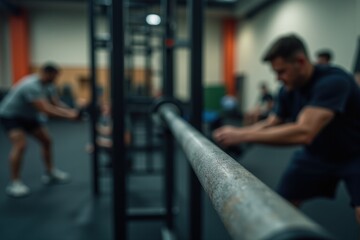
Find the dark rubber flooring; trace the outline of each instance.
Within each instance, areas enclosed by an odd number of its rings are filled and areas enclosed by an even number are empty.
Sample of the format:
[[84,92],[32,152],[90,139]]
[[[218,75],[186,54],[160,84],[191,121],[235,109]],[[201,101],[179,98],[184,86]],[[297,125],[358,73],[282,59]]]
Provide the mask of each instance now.
[[[33,140],[29,139],[23,167],[23,180],[32,189],[32,194],[26,198],[18,199],[9,198],[5,193],[9,175],[7,157],[10,145],[2,129],[0,131],[0,240],[108,240],[112,239],[111,175],[106,169],[102,170],[101,186],[102,192],[101,197],[93,198],[91,194],[90,161],[89,154],[84,151],[84,147],[88,140],[88,123],[74,123],[63,121],[53,121],[48,124],[54,143],[54,158],[58,167],[71,173],[72,181],[69,185],[43,186],[40,181],[43,168],[38,147]],[[342,184],[335,200],[318,199],[305,204],[302,211],[321,225],[339,239],[344,240],[358,239],[358,231],[348,197]],[[274,189],[292,153],[295,148],[279,148],[260,146],[253,146],[243,156],[240,161],[246,168],[272,188]],[[155,175],[149,176],[132,174],[129,178],[129,205],[133,207],[156,207],[161,206],[162,179],[161,175]],[[178,239],[188,239],[188,165],[179,149],[176,155],[176,201],[179,211],[175,218]],[[203,234],[205,240],[230,239],[219,218],[213,209],[208,199],[204,193],[204,211]],[[129,234],[129,239],[161,239],[160,229],[164,224],[160,221],[152,222],[132,222],[128,224]],[[145,169],[146,157],[138,155],[135,160],[134,169]],[[155,169],[161,169],[162,165],[161,158],[155,155],[154,159]],[[106,161],[106,156],[102,156],[102,161]]]

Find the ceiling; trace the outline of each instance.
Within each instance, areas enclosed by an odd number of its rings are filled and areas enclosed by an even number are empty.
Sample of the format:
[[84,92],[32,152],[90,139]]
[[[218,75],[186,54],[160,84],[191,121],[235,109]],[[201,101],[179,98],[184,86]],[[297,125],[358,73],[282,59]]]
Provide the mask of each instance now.
[[[75,3],[73,4],[80,3],[85,3],[89,0],[0,0],[0,9],[3,10],[13,11],[19,6],[23,4],[27,4],[34,2],[39,3],[39,2],[48,4],[55,3]],[[234,8],[239,2],[244,0],[205,0],[206,7],[217,8]],[[128,2],[132,6],[136,7],[137,6],[142,6],[147,5],[145,6],[160,5],[163,0],[127,0],[123,2]],[[177,0],[178,4],[185,5],[189,0]],[[112,0],[95,0],[101,3],[108,2]]]
[[[211,9],[221,14],[221,10],[228,15],[231,15],[237,18],[250,18],[254,16],[261,11],[272,4],[279,0],[204,0],[208,9]],[[88,0],[0,0],[0,12],[16,13],[19,8],[23,6],[27,7],[36,6],[48,7],[60,5],[64,5],[71,6],[87,4]],[[142,8],[153,7],[159,7],[164,0],[124,0],[125,3],[129,3],[131,7],[138,7]],[[176,0],[178,5],[183,6],[189,1],[193,1],[191,0]],[[99,3],[103,3],[107,4],[113,0],[93,0]],[[195,1],[201,1],[199,0],[193,0]]]

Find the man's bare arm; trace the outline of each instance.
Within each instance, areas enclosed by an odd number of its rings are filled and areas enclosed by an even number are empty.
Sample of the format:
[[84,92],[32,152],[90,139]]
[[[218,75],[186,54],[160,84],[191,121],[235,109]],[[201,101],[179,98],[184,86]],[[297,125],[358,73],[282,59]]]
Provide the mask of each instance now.
[[51,104],[55,106],[56,107],[69,109],[70,107],[60,100],[58,96],[52,96],[51,99]]
[[318,134],[333,118],[335,114],[331,110],[318,107],[306,107],[299,115],[298,120],[294,123],[282,124],[282,125],[263,128],[254,128],[253,131],[243,131],[240,129],[232,129],[232,131],[228,129],[219,129],[219,131],[214,134],[215,140],[220,144],[224,146],[239,144],[243,142],[250,142],[267,144],[278,145],[287,145],[310,144]]
[[[275,115],[271,115],[266,119],[264,120],[254,124],[250,126],[242,127],[241,128],[232,126],[225,126],[218,129],[213,132],[213,139],[221,144],[225,146],[240,144],[242,142],[239,142],[238,137],[240,135],[249,135],[253,133],[253,132],[260,131],[264,129],[276,126],[282,123],[281,119]],[[226,137],[226,141],[224,141],[225,139]]]
[[273,114],[274,115],[271,115],[264,120],[258,122],[250,126],[248,126],[241,129],[246,130],[247,130],[251,131],[264,129],[267,128],[276,126],[282,123],[282,121],[280,118]]
[[33,102],[33,104],[37,110],[46,114],[50,116],[65,118],[70,119],[74,119],[78,118],[79,113],[77,111],[70,109],[63,108],[57,107],[51,104],[46,100],[42,100],[44,99],[40,100],[37,100]]

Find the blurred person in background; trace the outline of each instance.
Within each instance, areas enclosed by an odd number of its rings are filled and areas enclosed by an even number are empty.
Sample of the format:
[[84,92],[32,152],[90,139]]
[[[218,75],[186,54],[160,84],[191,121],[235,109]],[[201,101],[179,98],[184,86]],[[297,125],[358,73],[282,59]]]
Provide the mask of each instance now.
[[331,62],[333,59],[333,55],[331,51],[329,50],[322,50],[317,53],[317,64],[326,65],[331,64]]
[[268,117],[273,108],[274,104],[274,99],[267,86],[264,82],[260,86],[260,96],[256,105],[253,109],[245,113],[244,118],[244,125],[249,125],[255,123]]
[[57,183],[64,183],[69,181],[69,174],[56,168],[54,165],[52,154],[52,142],[47,129],[45,128],[43,119],[44,115],[49,116],[75,120],[79,119],[79,112],[68,107],[59,100],[54,84],[60,72],[59,67],[51,63],[43,65],[39,74],[34,74],[26,76],[13,86],[0,104],[0,121],[6,132],[11,142],[12,146],[9,156],[11,176],[11,181],[6,190],[8,195],[14,197],[22,197],[29,194],[30,190],[22,181],[20,176],[22,161],[27,144],[26,138],[27,134],[35,138],[40,144],[45,167],[45,174],[41,177],[44,184]]

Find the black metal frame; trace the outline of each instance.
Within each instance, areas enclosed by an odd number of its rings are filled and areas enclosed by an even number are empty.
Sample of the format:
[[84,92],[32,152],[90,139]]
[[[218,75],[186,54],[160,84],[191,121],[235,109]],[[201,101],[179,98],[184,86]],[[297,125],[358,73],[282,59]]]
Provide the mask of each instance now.
[[92,191],[93,195],[98,196],[99,194],[99,172],[98,167],[99,163],[98,154],[99,150],[96,141],[97,135],[96,126],[98,121],[97,92],[96,88],[97,78],[96,66],[97,66],[96,56],[96,52],[97,46],[95,33],[96,31],[96,16],[97,16],[95,8],[96,7],[95,0],[89,0],[88,6],[89,18],[90,47],[90,71],[89,75],[91,87],[92,96],[91,101],[90,111],[91,121],[91,141],[94,148],[92,156]]
[[[151,30],[149,26],[147,29],[148,30],[143,33],[145,37],[145,41],[136,41],[133,39],[129,39],[129,43],[126,47],[127,52],[126,56],[131,65],[132,65],[131,70],[132,71],[130,83],[133,82],[134,76],[134,56],[137,54],[141,54],[145,56],[145,68],[146,72],[144,72],[145,88],[142,94],[145,96],[139,96],[138,98],[141,100],[146,99],[145,105],[150,106],[152,104],[150,87],[151,85],[151,78],[149,72],[148,72],[151,67],[152,52],[151,39]],[[146,150],[150,153],[153,151],[153,142],[152,144],[153,136],[153,127],[149,112],[147,111],[137,111],[144,105],[143,101],[140,101],[139,108],[134,108],[136,109],[135,113],[138,113],[146,118],[145,123],[145,136],[148,148]],[[153,162],[153,155],[148,153],[146,163],[146,171],[150,173],[154,172]],[[132,101],[129,105],[136,105],[136,101]],[[132,29],[128,29],[128,33],[134,34],[133,33]],[[129,111],[129,112],[132,117],[135,114],[131,114],[135,111]],[[128,96],[132,100],[138,97],[132,97]],[[133,134],[131,138],[135,140],[135,135]],[[144,48],[139,49],[138,47],[136,50],[135,46]]]
[[[202,56],[203,54],[203,20],[204,0],[189,1],[190,25],[190,66],[191,100],[191,109],[190,122],[198,131],[202,132],[203,95],[203,72],[202,74],[203,66]],[[189,184],[190,190],[189,194],[190,198],[190,217],[189,221],[190,225],[190,239],[195,240],[202,239],[202,188],[194,172],[190,169],[191,172]]]
[[124,75],[124,22],[124,4],[123,0],[117,0],[112,2],[111,13],[111,34],[112,38],[111,65],[111,92],[112,108],[113,128],[112,137],[114,146],[112,150],[113,176],[113,188],[114,226],[113,224],[114,239],[127,239],[127,213],[126,170],[126,157],[127,153],[124,141],[125,126],[124,115],[125,117]]
[[[110,56],[111,94],[113,125],[113,134],[112,132],[113,145],[118,147],[112,149],[113,173],[113,206],[114,210],[113,219],[113,233],[114,239],[126,239],[127,235],[127,228],[126,223],[127,219],[126,204],[126,169],[126,150],[123,137],[124,133],[124,115],[125,111],[124,102],[124,86],[123,82],[124,72],[124,59],[123,26],[124,22],[122,17],[123,5],[123,1],[115,1],[111,4],[105,1],[101,2],[95,2],[95,0],[89,0],[88,5],[89,10],[90,44],[90,74],[92,98],[91,103],[91,137],[94,148],[92,156],[92,191],[94,196],[98,196],[100,193],[99,181],[100,177],[99,170],[99,149],[96,143],[97,135],[98,110],[97,87],[97,60],[96,56],[97,50],[106,48]],[[96,36],[96,20],[97,16],[103,15],[105,14],[109,22],[110,37],[107,39],[101,39]],[[113,42],[118,43],[113,46]]]
[[[111,38],[107,41],[97,41],[95,34],[95,0],[89,0],[91,52],[90,56],[91,64],[91,79],[93,96],[92,103],[92,125],[91,132],[95,150],[93,156],[93,192],[96,197],[99,193],[99,178],[96,139],[97,108],[96,89],[96,47],[108,47],[111,51],[111,92],[113,124],[113,145],[117,147],[112,150],[113,168],[113,206],[114,210],[113,221],[113,229],[114,239],[127,239],[127,220],[166,220],[166,227],[163,236],[173,236],[172,232],[174,228],[173,212],[174,206],[174,154],[175,150],[173,134],[178,141],[180,134],[184,139],[186,134],[198,142],[206,142],[205,146],[192,146],[197,147],[196,151],[212,152],[216,147],[209,150],[208,145],[210,145],[196,129],[201,132],[203,103],[202,90],[202,62],[203,20],[204,0],[189,1],[190,25],[190,42],[182,46],[190,46],[190,62],[191,70],[190,74],[191,88],[191,112],[190,119],[195,129],[188,130],[192,129],[184,122],[167,106],[159,107],[160,113],[169,126],[171,131],[166,134],[164,150],[165,172],[164,182],[165,186],[165,192],[164,196],[165,208],[153,209],[127,209],[126,172],[126,149],[123,136],[125,131],[124,116],[126,112],[124,85],[124,56],[126,55],[124,39],[125,40],[124,1],[120,0],[113,1],[111,5],[104,5],[108,10],[111,29]],[[174,22],[176,0],[162,0],[163,12],[165,19],[165,34],[163,40],[163,82],[164,96],[174,98],[174,51],[176,44]],[[201,194],[202,190],[199,179],[203,184],[206,191],[212,190],[199,171],[195,158],[189,157],[194,171],[191,175],[190,184],[190,239],[202,239],[202,204]],[[304,228],[296,229],[289,234],[294,235],[302,234],[318,237],[318,239],[329,239],[322,230],[306,223]],[[288,232],[273,232],[273,234],[265,239],[273,240],[282,238]],[[237,238],[239,231],[233,230],[236,223],[225,222],[231,234]],[[222,215],[224,208],[220,208],[221,197],[217,199],[213,199],[215,207]],[[222,151],[215,150],[221,155],[215,157],[227,158]],[[179,127],[189,132],[175,131]],[[184,140],[182,145],[187,155],[189,151],[195,152],[184,148]],[[232,160],[226,160],[232,166]],[[222,216],[225,221],[227,216]],[[221,195],[221,191],[216,192]],[[310,229],[305,228],[310,225]]]
[[[165,29],[165,33],[163,37],[163,54],[162,58],[163,64],[162,63],[163,77],[163,84],[164,96],[169,98],[173,98],[174,94],[174,44],[175,39],[174,19],[176,7],[176,0],[162,0],[162,14],[164,19]],[[174,227],[173,215],[174,197],[175,180],[174,182],[174,159],[175,145],[174,140],[170,133],[166,131],[165,136],[164,156],[165,166],[165,193],[166,221],[166,226],[171,232]]]
[[[190,17],[190,34],[191,38],[189,42],[177,40],[175,34],[175,20],[176,0],[162,0],[165,34],[163,40],[164,47],[163,54],[163,86],[165,98],[174,99],[174,50],[178,47],[190,47],[190,58],[189,65],[191,70],[190,74],[191,90],[191,106],[190,121],[197,129],[201,131],[202,125],[202,112],[203,108],[202,89],[202,66],[203,18],[204,0],[194,1],[188,1],[188,5]],[[201,194],[202,190],[199,182],[191,169],[189,190],[190,202],[189,217],[190,239],[202,239],[202,201]],[[164,153],[166,166],[166,206],[168,210],[167,227],[173,229],[173,218],[171,208],[173,206],[174,184],[173,176],[174,174],[174,164],[173,162],[175,150],[175,143],[171,134],[167,131],[165,139]]]
[[[91,103],[91,136],[94,147],[92,170],[92,187],[94,196],[100,195],[99,178],[100,178],[99,171],[98,147],[96,143],[97,134],[96,127],[98,121],[97,100],[97,89],[96,84],[97,80],[96,71],[97,64],[96,53],[97,49],[105,48],[110,52],[111,74],[111,97],[112,107],[113,129],[112,137],[115,148],[112,149],[113,175],[113,235],[114,239],[127,239],[127,221],[132,220],[140,221],[145,220],[166,220],[166,227],[163,231],[163,236],[172,237],[174,200],[173,199],[174,193],[173,169],[172,156],[166,163],[166,174],[164,181],[166,188],[164,196],[165,208],[147,209],[127,209],[126,172],[127,167],[126,162],[126,149],[123,137],[125,130],[125,124],[124,117],[126,113],[126,101],[124,84],[125,68],[125,61],[124,56],[126,56],[125,41],[125,36],[124,1],[113,1],[111,4],[104,1],[100,3],[93,0],[89,0],[89,6],[90,46],[90,70],[91,88],[93,97]],[[96,9],[101,4],[101,9],[100,14],[106,14],[109,21],[110,30],[109,39],[99,39],[96,35],[96,18],[97,14]],[[146,127],[152,129],[152,122],[148,122]],[[151,51],[146,51],[147,57],[150,57]],[[147,65],[151,65],[151,59],[147,59]],[[146,43],[147,50],[151,43]],[[148,141],[152,136],[147,136]],[[169,151],[168,156],[171,156]]]

